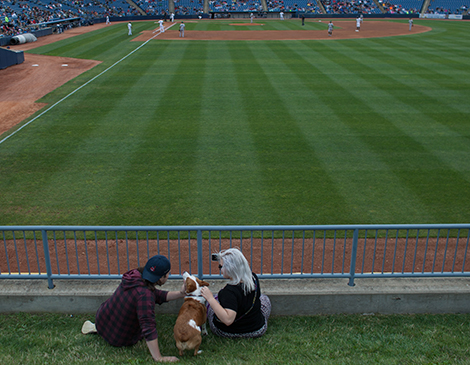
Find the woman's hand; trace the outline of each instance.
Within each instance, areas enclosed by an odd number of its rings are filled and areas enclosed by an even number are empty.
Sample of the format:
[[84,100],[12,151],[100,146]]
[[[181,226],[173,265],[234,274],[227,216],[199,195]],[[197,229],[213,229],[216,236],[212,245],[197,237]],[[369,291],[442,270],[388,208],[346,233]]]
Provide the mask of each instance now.
[[214,297],[211,291],[208,287],[202,287],[201,290],[201,294],[208,303],[211,299],[214,299]]

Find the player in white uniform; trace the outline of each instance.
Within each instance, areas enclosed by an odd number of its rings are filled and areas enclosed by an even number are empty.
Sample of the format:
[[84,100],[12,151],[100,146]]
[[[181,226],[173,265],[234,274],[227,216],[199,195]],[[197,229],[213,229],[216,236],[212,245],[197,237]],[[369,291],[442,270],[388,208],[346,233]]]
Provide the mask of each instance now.
[[280,15],[280,19],[283,20],[284,20],[284,14],[281,10]]
[[128,35],[132,35],[132,25],[130,21],[128,24]]
[[181,22],[180,26],[179,27],[179,37],[184,37],[184,32],[185,26],[184,22]]
[[361,26],[362,20],[359,16],[356,19],[356,32],[359,32]]
[[175,22],[174,21],[175,14],[173,13],[171,13],[170,18],[171,22]]
[[411,17],[409,20],[409,31],[411,31],[413,26],[413,20]]
[[332,33],[334,25],[333,24],[331,20],[330,21],[328,24],[328,35],[331,36],[332,36]]
[[162,19],[161,18],[158,22],[160,26],[160,31],[161,33],[165,32],[165,29],[163,23],[164,23]]

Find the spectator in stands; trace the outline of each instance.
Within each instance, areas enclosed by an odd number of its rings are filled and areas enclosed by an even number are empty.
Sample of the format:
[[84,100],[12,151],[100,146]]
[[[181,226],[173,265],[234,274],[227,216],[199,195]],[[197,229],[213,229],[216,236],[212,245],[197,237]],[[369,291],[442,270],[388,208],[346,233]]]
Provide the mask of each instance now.
[[328,0],[324,2],[324,6],[327,13],[332,14],[360,14],[364,13],[366,14],[381,13],[381,12],[373,0],[356,0],[346,1]]

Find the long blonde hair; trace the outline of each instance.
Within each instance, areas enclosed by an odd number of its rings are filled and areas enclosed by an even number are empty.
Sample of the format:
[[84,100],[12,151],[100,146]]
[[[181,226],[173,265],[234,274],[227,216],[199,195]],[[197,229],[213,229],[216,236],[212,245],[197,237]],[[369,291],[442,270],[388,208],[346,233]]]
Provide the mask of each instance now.
[[245,295],[255,290],[255,284],[253,278],[252,272],[248,262],[241,251],[237,248],[229,248],[231,249],[224,250],[216,254],[219,262],[222,258],[224,260],[223,267],[227,276],[231,278],[228,284],[237,285],[242,282],[243,291]]

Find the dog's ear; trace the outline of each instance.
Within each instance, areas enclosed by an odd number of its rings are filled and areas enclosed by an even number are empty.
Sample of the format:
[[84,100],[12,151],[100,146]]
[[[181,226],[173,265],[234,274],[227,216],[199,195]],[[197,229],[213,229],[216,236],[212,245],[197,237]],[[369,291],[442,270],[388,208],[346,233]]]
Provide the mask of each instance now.
[[201,279],[196,278],[197,282],[198,282],[199,286],[209,286],[210,284],[208,282],[200,280]]
[[[187,278],[186,281],[186,292],[189,293],[193,292],[193,291],[197,290],[197,285],[191,278]],[[196,280],[198,280],[197,278]]]

